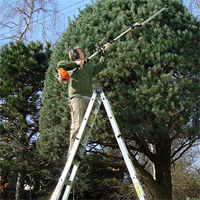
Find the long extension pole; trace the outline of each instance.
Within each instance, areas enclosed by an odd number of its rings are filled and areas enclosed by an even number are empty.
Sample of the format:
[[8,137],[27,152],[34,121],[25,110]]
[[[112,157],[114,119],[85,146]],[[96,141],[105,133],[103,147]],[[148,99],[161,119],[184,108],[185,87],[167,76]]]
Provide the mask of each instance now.
[[[118,36],[109,42],[111,44],[121,37],[134,28],[138,27],[142,27],[142,26],[150,21],[154,18],[166,8],[164,6],[162,9],[146,20],[144,22],[140,23],[137,22],[135,23],[129,28]],[[93,57],[97,54],[101,52],[102,50],[103,52],[103,47],[101,48],[89,57],[86,59],[86,63],[87,62]]]

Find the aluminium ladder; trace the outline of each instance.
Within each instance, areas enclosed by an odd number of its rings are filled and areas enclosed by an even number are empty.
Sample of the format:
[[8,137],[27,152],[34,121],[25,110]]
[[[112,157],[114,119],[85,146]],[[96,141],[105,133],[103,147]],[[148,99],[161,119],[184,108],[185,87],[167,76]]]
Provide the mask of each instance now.
[[[110,105],[101,88],[96,88],[92,95],[85,114],[82,123],[80,127],[70,154],[68,158],[60,178],[50,200],[59,200],[61,195],[63,195],[61,200],[67,200],[69,196],[71,187],[75,177],[77,171],[81,161],[79,161],[74,158],[79,147],[80,151],[79,155],[82,159],[84,152],[85,148],[95,121],[96,116],[99,110],[101,103],[103,102],[106,111],[112,127],[117,141],[124,159],[129,172],[136,191],[139,198],[139,200],[145,200],[145,195],[142,187],[137,175],[136,171],[130,158],[130,156],[118,126],[112,111]],[[83,133],[87,125],[88,127],[87,133],[83,139],[82,137]],[[98,103],[94,104],[98,93],[100,96],[98,100]],[[64,188],[66,184],[65,191]],[[64,190],[64,194],[63,194],[63,190]]]

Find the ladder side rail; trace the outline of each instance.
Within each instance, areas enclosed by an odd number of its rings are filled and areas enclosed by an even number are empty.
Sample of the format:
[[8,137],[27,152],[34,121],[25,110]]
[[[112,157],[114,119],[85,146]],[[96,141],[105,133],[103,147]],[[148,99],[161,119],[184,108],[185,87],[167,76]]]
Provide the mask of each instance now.
[[[84,143],[84,147],[83,145],[81,154],[83,154],[88,140],[93,127],[95,122],[96,117],[98,113],[100,106],[102,102],[101,98],[99,96],[98,104],[96,108],[95,108],[91,119],[90,120],[91,124],[90,122],[90,127],[84,139],[85,140]],[[80,164],[80,162],[77,163],[77,164],[73,166],[72,172],[69,178],[69,180],[72,184],[76,175],[76,173]],[[68,199],[72,185],[71,183],[71,185],[67,185],[67,186],[63,195],[63,196],[62,200],[64,200]]]
[[82,136],[83,133],[86,126],[87,122],[88,119],[93,106],[94,102],[96,98],[96,92],[93,92],[93,93],[88,106],[82,122],[78,132],[77,137],[72,148],[71,153],[66,163],[63,171],[60,178],[59,179],[58,183],[52,195],[51,200],[58,200],[61,193],[66,180],[67,174],[68,174],[72,164],[77,150],[81,140]]
[[126,165],[131,176],[131,178],[138,196],[140,200],[145,200],[145,195],[142,187],[137,175],[136,171],[130,158],[130,156],[124,141],[121,137],[121,133],[118,126],[111,108],[109,103],[103,92],[100,93],[102,94],[100,94],[109,119],[117,140],[119,146],[125,161]]

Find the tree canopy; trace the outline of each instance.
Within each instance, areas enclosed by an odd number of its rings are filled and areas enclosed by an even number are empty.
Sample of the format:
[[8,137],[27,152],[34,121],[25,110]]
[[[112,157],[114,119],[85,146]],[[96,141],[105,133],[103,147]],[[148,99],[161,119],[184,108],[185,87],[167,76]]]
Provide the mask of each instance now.
[[[68,51],[75,46],[79,46],[87,56],[93,54],[96,43],[100,46],[110,41],[136,22],[142,22],[166,5],[165,11],[143,27],[134,29],[112,45],[107,56],[107,67],[94,80],[94,88],[101,87],[110,102],[121,131],[126,140],[129,149],[132,156],[132,160],[143,182],[151,192],[152,197],[170,199],[172,195],[171,172],[171,164],[181,157],[183,153],[191,147],[199,137],[199,63],[199,37],[199,21],[177,0],[160,0],[156,1],[130,0],[103,0],[95,2],[82,11],[73,21],[69,20],[69,27],[58,42],[51,58],[50,65],[47,72],[44,89],[42,94],[43,100],[43,106],[40,113],[40,138],[38,145],[42,153],[57,159],[66,153],[69,141],[70,117],[67,101],[67,84],[61,84],[54,78],[57,62],[68,58]],[[91,148],[91,153],[109,156],[108,152],[117,152],[117,145],[109,123],[104,111],[102,110],[92,133],[92,137],[89,145],[99,144],[98,148]],[[154,162],[155,170],[155,180],[147,165]],[[121,155],[116,153],[112,163],[116,164]],[[98,62],[99,57],[97,56],[90,62]],[[172,149],[173,143],[177,144],[176,148]],[[154,151],[149,147],[152,143]]]

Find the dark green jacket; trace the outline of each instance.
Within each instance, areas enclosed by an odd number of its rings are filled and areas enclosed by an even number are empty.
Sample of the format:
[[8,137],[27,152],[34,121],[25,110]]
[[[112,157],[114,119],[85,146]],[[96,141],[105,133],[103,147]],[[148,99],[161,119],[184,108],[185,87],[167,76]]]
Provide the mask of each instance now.
[[[82,67],[84,68],[79,68],[73,72],[69,81],[68,82],[69,96],[70,98],[77,97],[86,96],[91,97],[93,91],[92,86],[92,78],[96,76],[98,73],[104,69],[106,65],[106,61],[105,57],[101,57],[99,62],[96,64],[87,64],[87,63]],[[57,66],[62,68],[68,71],[74,69],[76,66],[76,64],[72,61],[73,62],[69,61],[63,60],[59,62],[58,62]]]

